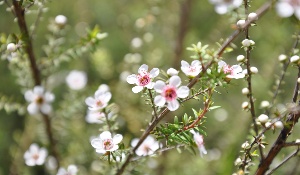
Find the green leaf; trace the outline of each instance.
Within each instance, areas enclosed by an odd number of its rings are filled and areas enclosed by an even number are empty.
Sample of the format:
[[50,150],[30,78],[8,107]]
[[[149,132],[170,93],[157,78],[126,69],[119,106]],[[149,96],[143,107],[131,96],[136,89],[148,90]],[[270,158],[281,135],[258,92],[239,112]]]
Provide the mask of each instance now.
[[220,108],[222,106],[213,106],[208,109],[211,110],[212,110]]

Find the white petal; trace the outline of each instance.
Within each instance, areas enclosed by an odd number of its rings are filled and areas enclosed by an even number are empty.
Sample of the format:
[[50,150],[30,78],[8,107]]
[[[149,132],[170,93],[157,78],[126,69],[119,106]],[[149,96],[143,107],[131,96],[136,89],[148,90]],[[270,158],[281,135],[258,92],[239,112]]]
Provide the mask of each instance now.
[[94,106],[96,102],[94,98],[90,97],[89,97],[85,99],[85,103],[89,106]]
[[112,148],[108,151],[114,151],[118,149],[120,147],[118,145],[114,145],[113,148]]
[[218,62],[218,67],[219,69],[222,68],[227,65],[227,63],[221,60],[221,61]]
[[166,103],[166,99],[160,95],[159,95],[155,97],[154,100],[154,104],[161,107],[162,106]]
[[62,168],[59,168],[58,173],[55,175],[65,175],[67,173],[66,169]]
[[166,85],[165,82],[164,82],[160,80],[159,80],[157,81],[156,81],[154,85],[154,90],[155,88],[156,92],[161,93]]
[[26,165],[29,166],[35,166],[36,164],[35,160],[31,158],[30,159],[26,159],[25,162]]
[[138,93],[142,91],[143,90],[143,86],[136,86],[132,88],[132,90],[134,93]]
[[37,95],[42,96],[44,92],[44,88],[41,86],[35,86],[33,90],[33,93]]
[[294,13],[298,20],[300,20],[300,7],[296,8]]
[[46,103],[45,103],[41,105],[40,109],[43,114],[50,114],[52,110],[52,109],[51,105],[50,105]]
[[74,165],[69,165],[68,168],[68,172],[72,174],[70,175],[75,175],[78,171],[77,167]]
[[130,75],[129,75],[126,80],[128,80],[126,81],[130,84],[136,84],[137,82],[137,76],[134,74]]
[[139,139],[137,138],[133,139],[131,142],[131,146],[134,147],[136,146],[139,141]]
[[202,65],[201,64],[199,60],[195,60],[193,61],[192,61],[191,65],[194,66],[198,67],[198,66]]
[[175,87],[176,87],[180,86],[181,82],[181,80],[179,76],[172,76],[169,81],[169,84]]
[[149,82],[146,86],[146,88],[151,89],[153,89],[155,83],[151,81],[152,82]]
[[168,102],[167,107],[170,111],[174,111],[178,109],[179,107],[179,103],[175,98],[175,100]]
[[27,112],[28,110],[29,114],[34,114],[32,115],[39,113],[39,106],[35,103],[30,103],[27,108]]
[[94,148],[99,149],[103,149],[102,144],[102,140],[98,138],[94,139],[91,141],[91,144]]
[[144,71],[148,71],[148,65],[144,64],[142,65],[141,66],[138,70],[138,72],[139,74],[143,72]]
[[228,12],[228,6],[223,4],[219,5],[217,5],[215,6],[215,10],[218,14],[222,15]]
[[150,78],[153,78],[159,75],[159,69],[157,68],[153,68],[150,72]]
[[236,8],[240,6],[242,4],[243,0],[233,0],[232,4],[234,8],[235,6]]
[[106,149],[105,151],[102,147],[101,149],[96,149],[96,152],[102,154],[106,153]]
[[103,102],[108,103],[110,100],[112,96],[113,95],[109,92],[105,92],[105,94],[103,96]]
[[30,152],[34,154],[37,153],[38,153],[39,149],[39,146],[35,143],[34,143],[30,145],[29,150]]
[[279,16],[285,18],[285,17],[289,17],[293,15],[294,12],[294,8],[287,2],[278,2],[276,5],[276,10]]
[[118,144],[122,141],[123,137],[121,134],[116,134],[113,138],[113,142],[114,144]]
[[186,68],[187,67],[188,68],[190,66],[189,63],[183,60],[181,62],[181,68],[184,68],[182,67]]
[[178,75],[179,71],[177,71],[177,70],[173,68],[169,68],[167,71],[167,74],[171,76]]
[[34,101],[34,96],[35,96],[32,90],[29,90],[25,92],[24,96],[26,100],[26,101],[30,102]]
[[100,134],[100,139],[102,140],[109,139],[113,138],[111,137],[111,133],[109,131],[105,131]]
[[52,93],[48,92],[46,92],[44,97],[46,102],[53,102],[55,98],[55,97]]
[[178,97],[181,98],[186,98],[189,94],[189,88],[186,86],[181,86],[176,92]]

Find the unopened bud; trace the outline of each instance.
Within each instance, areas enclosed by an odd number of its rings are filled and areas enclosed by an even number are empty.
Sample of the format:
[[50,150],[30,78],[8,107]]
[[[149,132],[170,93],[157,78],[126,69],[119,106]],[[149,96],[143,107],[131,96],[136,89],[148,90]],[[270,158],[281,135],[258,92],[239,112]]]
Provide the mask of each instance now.
[[282,122],[280,121],[278,121],[274,123],[275,128],[280,129],[282,129],[284,126]]
[[253,21],[258,19],[258,17],[256,13],[252,12],[253,13],[249,13],[248,17],[249,18],[247,19],[252,21],[253,19]]
[[67,20],[67,18],[63,15],[59,15],[55,17],[55,22],[57,25],[64,26],[66,24]]
[[242,90],[242,94],[246,95],[249,94],[249,89],[247,88],[243,88]]
[[297,63],[299,60],[300,59],[298,55],[295,55],[290,58],[290,62],[295,63]]
[[270,118],[266,115],[264,114],[262,114],[258,117],[258,121],[261,123],[266,123],[268,120]]
[[237,25],[240,29],[241,28],[244,26],[245,22],[245,20],[241,20],[237,21]]
[[242,108],[245,109],[247,109],[249,105],[249,102],[243,102],[242,104]]
[[267,101],[262,101],[260,105],[261,108],[266,108],[270,106],[270,103]]
[[250,67],[250,69],[251,73],[255,74],[258,73],[258,69],[255,67]]
[[7,50],[10,52],[15,52],[17,48],[15,44],[13,43],[9,43],[7,46]]
[[287,56],[283,54],[281,54],[280,56],[279,54],[278,60],[281,62],[285,61],[287,58]]
[[237,57],[237,61],[240,62],[244,61],[245,57],[244,55],[238,55]]

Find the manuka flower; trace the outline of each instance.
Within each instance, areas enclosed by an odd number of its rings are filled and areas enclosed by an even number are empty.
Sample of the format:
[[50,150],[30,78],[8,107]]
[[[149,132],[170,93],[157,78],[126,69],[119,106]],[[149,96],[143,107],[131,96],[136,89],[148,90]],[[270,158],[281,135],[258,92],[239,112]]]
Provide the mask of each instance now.
[[189,93],[189,89],[187,86],[183,86],[179,87],[181,83],[181,80],[179,76],[172,76],[169,80],[169,84],[166,85],[165,82],[164,82],[160,80],[155,83],[154,88],[160,95],[157,95],[154,99],[155,106],[156,105],[162,107],[167,101],[167,107],[170,111],[174,111],[178,109],[179,107],[179,103],[177,100],[177,98],[185,98],[187,97]]
[[67,169],[66,171],[66,169],[61,167],[60,169],[59,167],[58,173],[55,175],[76,175],[78,171],[78,168],[74,165],[69,165]]
[[86,86],[87,80],[87,76],[85,72],[81,71],[74,70],[70,72],[66,78],[66,82],[69,88],[74,90],[78,90],[82,89]]
[[30,102],[30,103],[27,108],[27,109],[30,114],[36,114],[40,112],[41,112],[44,114],[49,114],[52,110],[52,108],[50,104],[49,103],[53,102],[55,97],[54,96],[53,94],[49,92],[45,92],[44,88],[41,86],[35,86],[33,90],[30,90],[26,91],[24,96],[25,96],[26,101]]
[[300,21],[300,1],[298,0],[279,0],[276,5],[276,9],[277,13],[279,16],[284,18],[292,16],[294,14]]
[[143,90],[144,86],[145,87],[149,89],[152,89],[154,84],[152,81],[159,73],[159,69],[157,68],[153,68],[149,73],[148,70],[148,65],[144,64],[138,69],[138,74],[133,74],[128,76],[127,78],[127,82],[130,84],[135,84],[138,86],[133,87],[132,90],[134,93],[137,93]]
[[89,106],[89,110],[93,111],[97,111],[102,109],[106,107],[112,96],[110,92],[108,91],[97,90],[95,93],[94,98],[93,97],[89,97],[85,99],[85,103]]
[[219,60],[218,65],[219,72],[222,71],[226,74],[228,75],[225,77],[232,79],[232,78],[237,79],[244,78],[246,74],[242,73],[243,71],[241,67],[242,66],[236,65],[231,66],[224,62],[225,61],[220,61]]
[[96,152],[104,154],[105,153],[109,151],[110,152],[117,150],[119,148],[118,144],[122,141],[123,137],[122,135],[118,134],[116,134],[112,139],[112,136],[110,132],[109,131],[105,131],[100,134],[99,138],[96,138],[91,141],[91,145],[96,149]]
[[[143,156],[152,155],[158,148],[159,150],[159,142],[156,141],[153,137],[149,135],[143,142],[135,152],[138,156]],[[136,138],[131,141],[131,146],[134,147],[136,146],[139,140],[139,139]]]
[[201,64],[199,60],[196,60],[192,61],[191,65],[189,65],[189,63],[183,60],[181,62],[181,71],[182,69],[183,73],[187,74],[185,75],[189,77],[194,77],[198,75],[201,71],[202,69]]
[[201,158],[202,156],[203,158],[203,154],[207,154],[207,152],[204,146],[204,143],[203,136],[198,133],[197,134],[194,130],[190,130],[190,131],[193,135],[194,140],[199,150]]
[[40,165],[44,164],[46,158],[48,154],[47,150],[44,148],[38,148],[40,147],[36,144],[34,143],[32,144],[31,144],[29,148],[25,153],[24,155],[25,163],[27,166],[31,166]]
[[211,3],[215,5],[215,10],[218,14],[222,14],[221,15],[226,13],[232,10],[233,9],[237,8],[242,4],[243,0],[209,0],[210,2]]

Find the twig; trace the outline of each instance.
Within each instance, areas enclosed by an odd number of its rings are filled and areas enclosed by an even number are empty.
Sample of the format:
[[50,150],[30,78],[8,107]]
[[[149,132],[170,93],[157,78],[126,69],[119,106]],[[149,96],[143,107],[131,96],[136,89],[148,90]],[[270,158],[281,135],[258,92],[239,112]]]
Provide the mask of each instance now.
[[[157,113],[155,105],[153,99],[152,93],[150,89],[148,89],[148,92],[151,100],[151,104],[154,114],[154,118],[157,119]],[[153,119],[152,118],[152,120],[153,120]]]
[[287,142],[282,146],[287,147],[296,146],[300,146],[300,142]]

